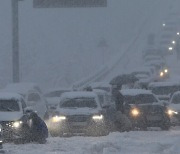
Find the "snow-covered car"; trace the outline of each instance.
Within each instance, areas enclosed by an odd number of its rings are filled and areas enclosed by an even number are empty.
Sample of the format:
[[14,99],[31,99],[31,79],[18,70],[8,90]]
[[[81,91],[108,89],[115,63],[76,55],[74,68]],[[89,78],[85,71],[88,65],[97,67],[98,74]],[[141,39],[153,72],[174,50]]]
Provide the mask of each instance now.
[[114,128],[114,124],[116,115],[116,106],[114,101],[109,93],[106,92],[106,91],[98,89],[93,89],[93,92],[97,94],[98,98],[102,108],[104,109],[106,113],[106,117],[109,129],[110,130],[112,130],[112,132]]
[[63,93],[71,91],[71,89],[61,88],[57,88],[55,89],[47,90],[49,91],[44,94],[44,95],[47,101],[47,107],[49,108],[53,107],[56,108],[58,106],[60,98]]
[[170,98],[173,93],[177,91],[180,91],[180,83],[178,82],[153,82],[149,84],[148,89],[152,91],[158,98],[159,100],[168,101],[169,101]]
[[93,89],[100,89],[105,91],[110,94],[111,92],[111,85],[107,82],[94,82],[88,85]]
[[180,125],[180,91],[178,91],[174,93],[171,98],[169,105],[168,104],[169,111],[168,111],[171,116],[171,120],[172,124],[176,125]]
[[106,114],[101,106],[97,95],[93,92],[66,92],[68,93],[64,93],[61,97],[61,100],[57,108],[57,110],[53,117],[51,119],[52,127],[49,128],[50,134],[53,136],[62,136],[68,134],[82,134],[96,136],[106,135],[110,132],[109,131],[106,124]]
[[3,147],[3,128],[1,124],[0,125],[0,149],[4,148]]
[[37,85],[33,83],[16,83],[12,84],[9,84],[1,91],[6,92],[12,92],[17,93],[23,96],[25,101],[27,105],[27,106],[31,107],[34,111],[36,111],[38,115],[42,118],[44,118],[44,116],[47,110],[46,104],[46,100],[41,91],[38,85]]
[[136,89],[125,89],[120,91],[121,93],[124,97],[124,111],[131,121],[134,129],[137,128],[144,130],[148,128],[146,127],[159,127],[164,130],[168,130],[170,126],[170,121],[169,114],[168,114],[166,106],[163,105],[156,97],[152,92],[148,90]]
[[[14,93],[0,93],[0,125],[2,126],[3,130],[3,138],[4,140],[8,140],[23,139],[25,136],[27,132],[26,131],[27,121],[26,108],[26,104],[22,96],[18,94]],[[1,142],[1,138],[0,140]]]

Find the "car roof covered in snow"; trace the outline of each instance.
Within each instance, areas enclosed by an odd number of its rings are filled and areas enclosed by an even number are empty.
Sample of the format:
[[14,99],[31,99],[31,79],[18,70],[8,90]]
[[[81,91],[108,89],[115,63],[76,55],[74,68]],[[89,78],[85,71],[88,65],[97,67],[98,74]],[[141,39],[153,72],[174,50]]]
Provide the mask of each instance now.
[[40,92],[41,92],[41,91],[35,83],[27,83],[29,82],[25,83],[21,82],[23,83],[17,83],[9,84],[1,91],[8,92],[13,92],[18,93],[23,95],[27,93],[32,90],[36,90],[35,89]]
[[16,93],[0,92],[0,100],[21,100],[23,97],[20,95]]
[[161,87],[174,86],[180,86],[180,82],[153,82],[151,83],[150,83],[148,87],[152,88],[155,87]]
[[149,90],[137,89],[122,89],[124,90],[120,90],[120,93],[123,95],[125,95],[128,96],[126,95],[130,96],[134,96],[142,94],[151,94],[153,93]]
[[79,91],[80,92],[74,91],[76,92],[66,92],[62,94],[61,99],[72,98],[94,98],[98,96],[93,92],[89,92]]
[[93,89],[93,92],[99,94],[106,94],[108,93],[104,90],[98,89]]

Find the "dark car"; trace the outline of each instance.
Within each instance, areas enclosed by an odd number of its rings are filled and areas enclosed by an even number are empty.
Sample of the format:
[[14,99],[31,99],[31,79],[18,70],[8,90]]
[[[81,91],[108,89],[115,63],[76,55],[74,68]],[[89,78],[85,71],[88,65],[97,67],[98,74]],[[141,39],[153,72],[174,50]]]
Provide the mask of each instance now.
[[159,101],[152,93],[151,91],[139,89],[125,89],[127,90],[122,90],[120,91],[121,93],[124,97],[124,111],[131,121],[134,129],[138,128],[139,129],[146,130],[148,126],[149,127],[159,127],[163,130],[168,130],[170,127],[170,118],[167,111],[169,111],[168,110],[164,104],[160,102]]

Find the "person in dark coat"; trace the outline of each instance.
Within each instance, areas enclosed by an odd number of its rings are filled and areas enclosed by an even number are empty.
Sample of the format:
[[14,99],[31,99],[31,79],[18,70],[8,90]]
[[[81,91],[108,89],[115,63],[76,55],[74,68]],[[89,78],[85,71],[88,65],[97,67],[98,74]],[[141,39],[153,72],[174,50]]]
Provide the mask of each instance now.
[[124,98],[122,94],[120,92],[121,88],[122,87],[117,85],[113,87],[112,92],[112,96],[114,101],[116,105],[116,109],[117,111],[121,111],[123,114],[124,110],[123,104],[124,102]]
[[46,139],[48,136],[48,129],[45,123],[36,113],[32,112],[30,115],[30,117],[29,117],[31,122],[30,127],[31,134],[30,138],[32,142],[36,142],[41,143],[41,144],[46,143]]
[[116,126],[118,131],[127,131],[131,130],[132,126],[132,125],[128,117],[125,115],[124,110],[124,97],[120,92],[122,86],[120,84],[119,86],[117,85],[115,86],[113,86],[112,93],[113,100],[115,101],[116,106],[116,110],[115,125]]

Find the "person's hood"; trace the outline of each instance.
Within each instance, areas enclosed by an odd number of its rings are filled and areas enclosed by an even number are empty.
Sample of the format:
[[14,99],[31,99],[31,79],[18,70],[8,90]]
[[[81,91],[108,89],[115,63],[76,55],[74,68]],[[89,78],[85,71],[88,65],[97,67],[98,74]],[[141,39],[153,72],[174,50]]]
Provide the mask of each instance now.
[[14,121],[19,120],[22,116],[23,114],[20,112],[0,112],[0,121]]
[[61,116],[62,115],[66,115],[64,116],[69,115],[91,115],[100,113],[100,111],[97,107],[97,109],[87,108],[75,108],[69,109],[71,108],[65,109],[66,108],[62,108],[58,110]]

